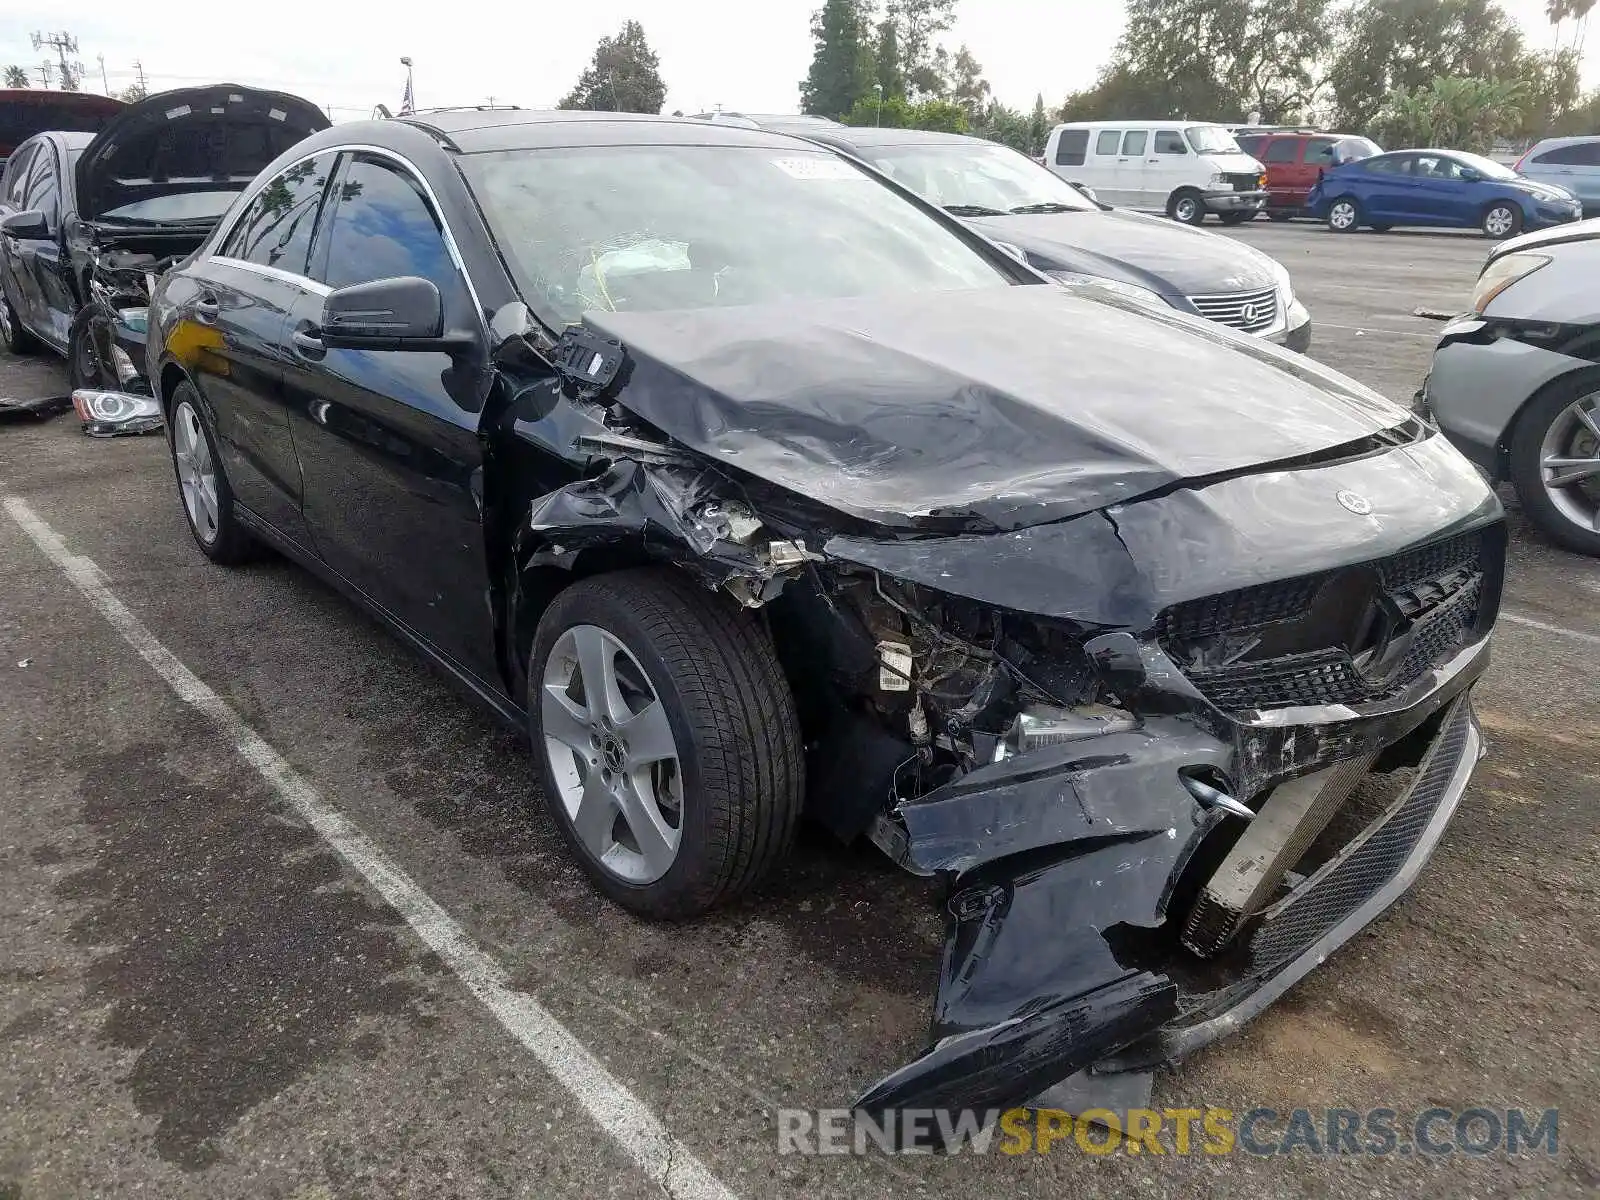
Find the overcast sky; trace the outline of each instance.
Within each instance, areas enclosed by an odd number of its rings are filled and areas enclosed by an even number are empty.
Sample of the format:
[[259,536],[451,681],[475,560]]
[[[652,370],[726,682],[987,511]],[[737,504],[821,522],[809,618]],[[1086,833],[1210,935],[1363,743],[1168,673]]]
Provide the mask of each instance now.
[[[626,18],[640,21],[659,56],[668,91],[666,111],[696,112],[716,106],[758,112],[794,111],[811,52],[809,17],[821,0],[532,0],[510,4],[471,0],[371,3],[140,4],[122,0],[76,0],[70,5],[11,0],[0,20],[0,63],[37,66],[44,54],[30,46],[29,33],[64,29],[77,36],[87,89],[101,90],[100,54],[113,93],[133,81],[135,59],[143,62],[152,90],[222,80],[288,89],[331,109],[335,120],[364,118],[378,101],[397,109],[403,82],[402,54],[414,58],[418,106],[495,102],[550,107],[572,87],[602,35],[614,34]],[[1115,0],[962,0],[950,44],[968,43],[1002,102],[1028,107],[1038,92],[1053,106],[1068,92],[1091,83],[1121,32],[1123,6]],[[1543,0],[1502,0],[1507,10],[1523,21],[1534,46],[1549,47],[1552,33],[1543,19]],[[1594,84],[1598,54],[1590,49],[1585,75]]]

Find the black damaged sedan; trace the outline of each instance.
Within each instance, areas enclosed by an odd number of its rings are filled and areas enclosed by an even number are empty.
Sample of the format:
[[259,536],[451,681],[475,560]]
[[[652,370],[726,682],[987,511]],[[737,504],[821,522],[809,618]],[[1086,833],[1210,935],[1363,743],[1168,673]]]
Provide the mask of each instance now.
[[1500,507],[1471,466],[1428,426],[1339,375],[1253,338],[1092,285],[1059,288],[926,202],[816,144],[726,124],[502,110],[340,126],[310,137],[273,163],[152,298],[148,366],[166,413],[178,487],[198,548],[221,564],[273,546],[346,592],[531,739],[549,815],[599,890],[644,917],[689,918],[746,890],[782,857],[801,816],[878,845],[907,870],[948,882],[948,933],[927,1052],[859,1097],[866,1111],[1130,1100],[1150,1071],[1247,1021],[1393,902],[1423,867],[1462,796],[1482,745],[1470,705],[1499,603],[1505,538]]

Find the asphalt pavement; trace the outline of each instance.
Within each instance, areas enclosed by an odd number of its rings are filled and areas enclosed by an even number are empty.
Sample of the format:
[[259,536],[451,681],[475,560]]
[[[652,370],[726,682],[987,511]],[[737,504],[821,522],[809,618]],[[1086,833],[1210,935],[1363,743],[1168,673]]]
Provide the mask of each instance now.
[[[189,540],[161,437],[92,442],[69,415],[0,431],[0,1200],[144,1194],[164,1197],[837,1196],[1085,1197],[1119,1193],[1249,1196],[1593,1195],[1600,1184],[1596,905],[1600,874],[1600,564],[1551,548],[1513,512],[1512,564],[1494,664],[1477,695],[1492,750],[1430,867],[1404,900],[1242,1033],[1157,1076],[1157,1107],[1561,1109],[1557,1153],[1365,1157],[1086,1154],[780,1157],[776,1109],[837,1107],[922,1045],[940,946],[939,894],[879,858],[808,832],[791,862],[754,897],[706,921],[667,928],[638,922],[592,893],[535,807],[526,749],[370,620],[303,572],[275,559],[234,571],[210,566]],[[1412,310],[1461,308],[1487,245],[1473,236],[1329,234],[1309,224],[1232,231],[1283,260],[1316,321],[1314,355],[1401,400],[1420,383],[1439,327]],[[65,386],[59,363],[0,358],[0,394],[43,395]]]

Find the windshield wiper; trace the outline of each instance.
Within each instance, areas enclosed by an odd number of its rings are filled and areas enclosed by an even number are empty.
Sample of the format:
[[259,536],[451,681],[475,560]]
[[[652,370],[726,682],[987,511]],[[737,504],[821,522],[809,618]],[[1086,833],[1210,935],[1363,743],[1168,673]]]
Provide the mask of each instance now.
[[1010,213],[1014,215],[1023,215],[1068,212],[1075,212],[1090,211],[1089,209],[1053,202],[1044,202],[1019,206],[1011,209]]
[[972,217],[999,216],[1008,215],[1005,211],[981,205],[959,204],[944,206],[945,210],[952,215]]

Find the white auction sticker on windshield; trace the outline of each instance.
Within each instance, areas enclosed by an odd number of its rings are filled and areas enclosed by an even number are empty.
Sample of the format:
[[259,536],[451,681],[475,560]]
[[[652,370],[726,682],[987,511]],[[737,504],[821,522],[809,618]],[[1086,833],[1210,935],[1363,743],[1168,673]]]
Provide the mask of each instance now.
[[775,166],[797,179],[814,180],[857,180],[862,178],[861,174],[841,160],[829,157],[815,156],[800,158],[783,158],[771,160]]

